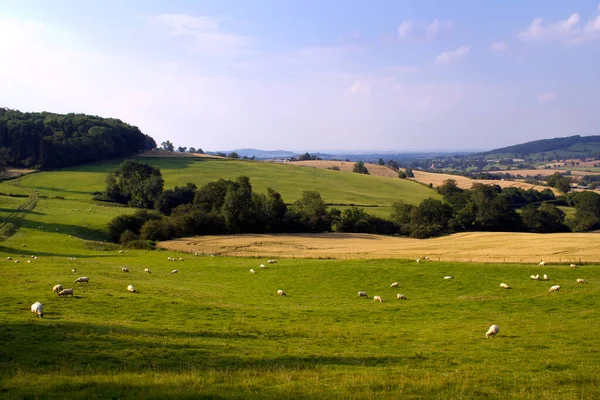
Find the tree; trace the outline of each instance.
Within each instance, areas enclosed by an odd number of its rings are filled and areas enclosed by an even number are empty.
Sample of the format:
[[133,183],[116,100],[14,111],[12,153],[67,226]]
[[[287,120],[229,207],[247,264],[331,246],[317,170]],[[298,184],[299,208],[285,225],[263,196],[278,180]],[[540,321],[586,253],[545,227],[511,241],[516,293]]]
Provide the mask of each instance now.
[[172,210],[181,205],[185,204],[189,204],[194,201],[195,193],[197,188],[194,183],[187,183],[185,186],[177,187],[163,191],[155,200],[155,208],[162,213],[166,215],[170,215]]
[[228,187],[221,210],[222,215],[224,216],[228,231],[232,233],[240,233],[248,231],[255,221],[254,219],[253,206],[252,187],[248,177],[238,177],[234,183]]
[[0,175],[1,175],[6,171],[9,160],[10,154],[10,150],[7,148],[3,147],[1,148],[0,149]]
[[237,152],[233,151],[235,152],[232,152],[228,155],[226,156],[229,158],[235,159],[239,159],[240,158]]
[[282,231],[285,217],[288,210],[280,194],[269,186],[267,189],[267,194],[265,200],[265,211],[266,227],[268,232],[277,232]]
[[309,230],[315,232],[321,232],[330,230],[331,226],[331,223],[328,217],[326,205],[319,192],[313,191],[303,191],[301,199],[297,200],[294,204],[295,209]]
[[196,149],[194,147],[190,147],[189,149],[189,153],[196,153]]
[[152,208],[156,197],[162,192],[164,183],[160,170],[153,167],[147,164],[131,160],[125,160],[113,171],[107,175],[107,186],[105,192],[105,197],[111,201],[122,203],[133,207],[144,208]]
[[196,151],[196,153],[200,154],[204,154],[204,150],[203,152],[202,148],[198,148]]
[[179,146],[178,148],[178,152],[182,153],[186,152],[187,148],[188,147],[183,146]]
[[385,161],[381,158],[379,158],[378,163],[381,167],[382,166],[385,165]]
[[408,178],[414,178],[414,174],[412,169],[410,168],[406,168],[405,171]]
[[305,154],[298,157],[299,162],[300,161],[311,160],[311,156],[307,151]]
[[163,150],[173,152],[174,150],[174,146],[171,142],[167,140],[167,141],[162,142],[161,145]]
[[354,164],[353,171],[354,173],[369,174],[369,172],[363,161],[359,161]]
[[398,171],[398,177],[401,179],[406,179],[407,177],[406,173],[403,171]]
[[547,203],[543,203],[539,208],[531,204],[524,207],[521,216],[523,224],[528,231],[538,233],[547,233],[564,231],[566,227],[564,225],[565,214],[554,205]]

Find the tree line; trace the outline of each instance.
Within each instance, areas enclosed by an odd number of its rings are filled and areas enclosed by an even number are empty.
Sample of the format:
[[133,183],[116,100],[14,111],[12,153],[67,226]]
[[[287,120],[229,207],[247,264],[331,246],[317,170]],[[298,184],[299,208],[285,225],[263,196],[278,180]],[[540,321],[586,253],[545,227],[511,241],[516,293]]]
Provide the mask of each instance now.
[[51,169],[76,165],[115,158],[127,157],[140,151],[156,147],[155,141],[149,136],[144,134],[136,127],[116,119],[80,114],[68,114],[64,115],[45,112],[22,112],[0,107],[0,152],[5,164],[28,168]]

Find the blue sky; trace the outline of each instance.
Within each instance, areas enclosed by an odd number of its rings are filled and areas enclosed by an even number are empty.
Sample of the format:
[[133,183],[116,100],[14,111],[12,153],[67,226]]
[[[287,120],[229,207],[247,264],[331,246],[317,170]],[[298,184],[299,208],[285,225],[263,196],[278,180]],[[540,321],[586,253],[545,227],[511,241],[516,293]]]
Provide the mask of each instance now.
[[600,4],[596,1],[509,1],[239,1],[34,1],[0,0],[0,106],[27,111],[78,112],[118,118],[139,127],[159,143],[167,139],[178,145],[200,147],[206,150],[226,150],[249,147],[271,150],[385,150],[392,151],[488,149],[537,139],[573,135],[600,134]]

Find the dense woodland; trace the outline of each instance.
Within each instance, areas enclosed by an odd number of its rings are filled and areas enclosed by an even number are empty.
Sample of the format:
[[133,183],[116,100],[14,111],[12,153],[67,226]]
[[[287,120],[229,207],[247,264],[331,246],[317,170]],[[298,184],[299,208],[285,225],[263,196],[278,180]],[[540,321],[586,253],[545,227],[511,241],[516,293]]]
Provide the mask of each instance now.
[[68,114],[64,115],[45,112],[35,113],[26,113],[0,107],[0,155],[3,159],[3,163],[21,167],[45,169],[51,169],[76,165],[115,158],[127,157],[143,150],[156,147],[155,141],[149,136],[142,133],[137,127],[129,125],[117,119],[105,118],[81,114]]
[[[471,190],[458,189],[455,181],[449,180],[437,189],[444,200],[425,199],[418,205],[395,202],[389,220],[370,215],[363,209],[354,206],[343,210],[329,207],[319,193],[314,191],[304,191],[302,198],[291,204],[286,204],[278,192],[270,188],[264,193],[254,193],[249,177],[240,177],[235,180],[218,179],[199,188],[193,183],[163,191],[164,182],[160,170],[140,162],[127,159],[108,175],[106,191],[97,195],[96,200],[112,201],[143,209],[132,215],[122,215],[111,221],[108,228],[111,239],[126,245],[145,247],[151,242],[189,236],[213,234],[321,232],[329,231],[390,234],[400,234],[418,238],[424,238],[462,231],[509,231],[542,233],[592,230],[600,228],[600,196],[592,192],[574,193],[556,198],[550,188],[542,191],[505,188],[495,185],[474,184]],[[567,221],[564,213],[557,205],[571,206],[576,208],[575,217]]]

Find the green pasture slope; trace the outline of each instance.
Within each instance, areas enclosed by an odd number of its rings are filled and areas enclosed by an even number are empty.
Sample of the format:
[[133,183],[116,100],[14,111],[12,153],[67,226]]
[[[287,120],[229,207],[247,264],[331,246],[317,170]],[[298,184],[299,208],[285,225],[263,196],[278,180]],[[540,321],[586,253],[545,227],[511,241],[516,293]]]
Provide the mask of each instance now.
[[[418,264],[407,260],[349,261],[282,259],[265,271],[258,266],[267,260],[247,258],[200,257],[163,251],[119,251],[118,246],[80,239],[102,237],[101,229],[119,209],[101,207],[85,200],[38,199],[35,209],[22,213],[19,230],[0,244],[0,399],[41,398],[97,399],[232,398],[256,399],[269,398],[345,398],[377,399],[386,398],[585,399],[600,398],[600,340],[597,335],[600,318],[600,268],[586,265],[574,270],[566,266],[498,265],[434,262]],[[74,298],[59,298],[50,290],[57,284],[76,289]],[[39,319],[28,309],[37,300],[44,305],[45,318]],[[485,340],[484,335],[491,323],[501,326],[499,336]],[[549,274],[549,282],[530,281],[530,274]],[[89,276],[90,284],[73,284],[77,276]],[[559,284],[563,288],[557,293],[548,293],[549,286]],[[501,281],[515,287],[509,291],[498,288]],[[396,301],[395,293],[404,293],[409,301]],[[367,291],[369,299],[356,298],[359,290]],[[576,285],[576,278],[587,278],[588,285]],[[128,284],[136,286],[136,295],[125,291]],[[183,257],[185,261],[169,262],[167,257]],[[381,295],[384,303],[374,303],[373,295]],[[278,288],[287,291],[286,297],[275,295]],[[390,288],[391,282],[399,282],[399,289]]]
[[[441,198],[435,191],[424,186],[411,181],[297,166],[269,163],[232,160],[209,160],[186,158],[143,158],[139,160],[161,169],[165,182],[165,188],[169,188],[189,182],[193,182],[200,186],[220,178],[233,179],[244,175],[250,177],[254,189],[264,193],[269,186],[281,193],[284,201],[291,203],[300,198],[304,190],[318,190],[326,202],[334,204],[377,206],[368,208],[368,212],[383,217],[389,216],[391,204],[399,199],[411,204],[416,204],[428,197]],[[19,179],[0,183],[0,192],[9,193],[29,193],[34,189],[39,191],[40,196],[57,197],[72,199],[88,200],[92,197],[91,193],[104,190],[107,171],[117,166],[119,162],[107,162],[53,171],[30,174]]]

